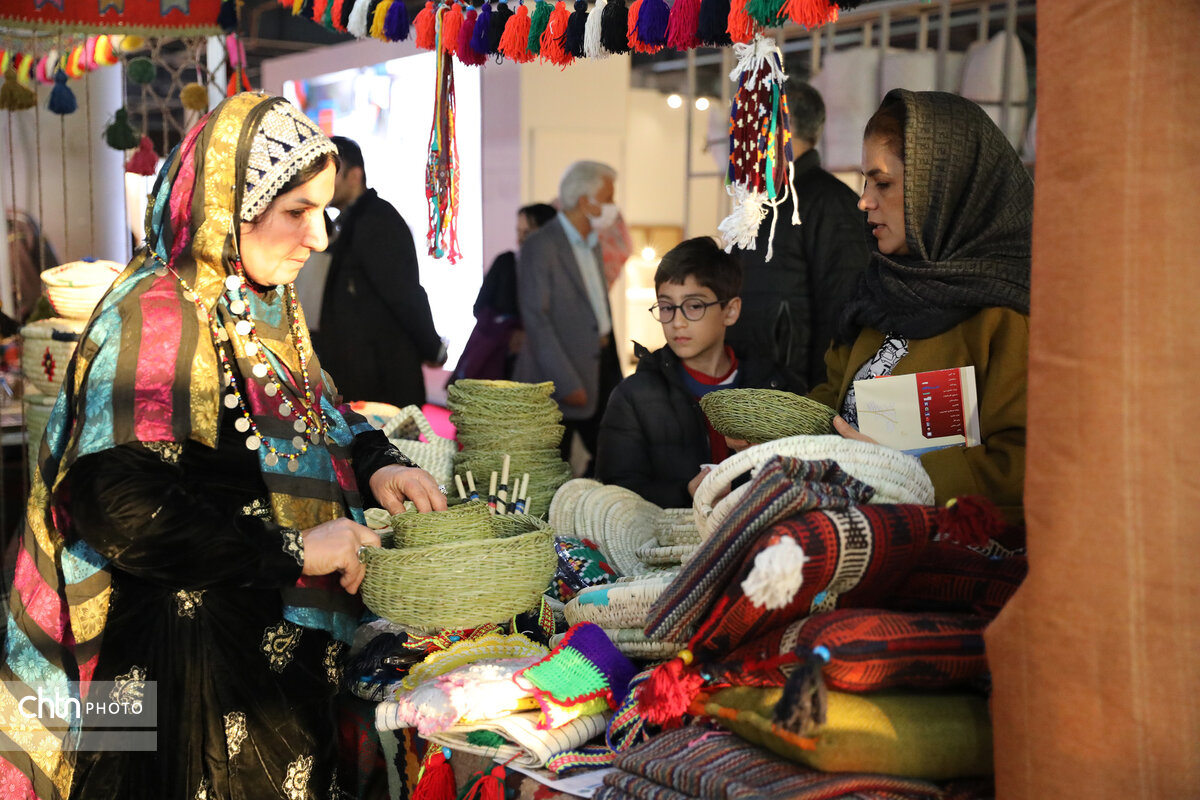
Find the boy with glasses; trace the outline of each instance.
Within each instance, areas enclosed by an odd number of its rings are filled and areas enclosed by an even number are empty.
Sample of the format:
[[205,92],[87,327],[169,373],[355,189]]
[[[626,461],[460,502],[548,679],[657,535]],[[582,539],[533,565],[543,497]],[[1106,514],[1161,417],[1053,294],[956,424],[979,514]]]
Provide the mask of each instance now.
[[698,237],[681,243],[663,256],[655,275],[657,301],[649,311],[662,325],[667,344],[652,354],[639,344],[634,347],[640,360],[636,372],[614,389],[600,427],[595,476],[604,483],[624,486],[662,507],[690,507],[692,494],[705,474],[700,465],[719,462],[730,454],[724,438],[712,428],[699,406],[699,398],[713,390],[733,388],[769,388],[795,392],[803,388],[797,375],[751,353],[737,353],[725,343],[726,329],[738,320],[741,310],[741,266],[709,237]]

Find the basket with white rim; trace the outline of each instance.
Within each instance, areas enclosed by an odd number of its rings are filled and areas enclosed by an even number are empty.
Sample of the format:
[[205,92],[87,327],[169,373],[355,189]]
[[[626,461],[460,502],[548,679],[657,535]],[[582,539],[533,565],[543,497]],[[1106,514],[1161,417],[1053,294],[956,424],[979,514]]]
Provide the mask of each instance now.
[[813,436],[802,435],[772,441],[745,449],[722,462],[707,475],[696,490],[693,508],[697,527],[705,538],[717,528],[748,492],[753,482],[748,482],[730,491],[733,480],[748,472],[752,474],[777,455],[806,460],[833,460],[845,473],[874,488],[873,503],[930,505],[934,503],[934,490],[931,480],[918,459],[894,449],[873,443],[847,439],[837,435]]
[[62,382],[66,368],[86,326],[86,320],[59,318],[48,318],[31,323],[21,328],[22,343],[21,348],[22,370],[38,392],[47,395],[56,395]]
[[99,260],[69,262],[41,272],[41,279],[45,295],[58,316],[73,319],[88,319],[94,309],[114,280],[125,267],[117,262]]

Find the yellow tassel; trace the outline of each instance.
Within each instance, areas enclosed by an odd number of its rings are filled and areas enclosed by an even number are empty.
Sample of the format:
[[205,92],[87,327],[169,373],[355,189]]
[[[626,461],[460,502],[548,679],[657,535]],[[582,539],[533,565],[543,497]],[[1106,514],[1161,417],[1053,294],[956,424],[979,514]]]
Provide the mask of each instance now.
[[180,97],[182,105],[186,109],[203,113],[208,110],[208,90],[202,85],[196,82],[192,82],[182,88]]
[[4,72],[5,79],[3,85],[0,85],[0,109],[11,111],[25,110],[34,107],[37,101],[36,93],[18,82],[16,70],[11,65]]
[[376,7],[373,14],[369,31],[369,35],[373,38],[379,40],[385,40],[384,30],[386,15],[389,8],[394,0],[382,0]]

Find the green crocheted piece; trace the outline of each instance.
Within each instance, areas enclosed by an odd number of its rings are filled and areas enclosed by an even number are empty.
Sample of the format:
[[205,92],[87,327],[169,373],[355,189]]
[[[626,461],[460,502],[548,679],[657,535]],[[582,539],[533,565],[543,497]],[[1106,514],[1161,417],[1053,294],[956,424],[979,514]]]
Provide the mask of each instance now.
[[539,690],[549,695],[560,705],[570,705],[603,695],[609,688],[603,675],[596,666],[581,653],[573,648],[567,647],[559,650],[551,657],[524,670],[522,675]]
[[507,740],[499,734],[490,730],[471,730],[466,735],[466,740],[469,745],[488,748],[498,748],[508,743]]

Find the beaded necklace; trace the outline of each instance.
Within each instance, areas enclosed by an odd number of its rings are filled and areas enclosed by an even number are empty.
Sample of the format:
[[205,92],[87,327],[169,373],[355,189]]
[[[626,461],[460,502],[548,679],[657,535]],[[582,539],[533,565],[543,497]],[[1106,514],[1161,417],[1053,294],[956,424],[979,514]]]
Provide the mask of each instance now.
[[263,457],[264,464],[273,468],[283,458],[290,473],[299,470],[299,458],[308,451],[309,445],[332,444],[334,440],[327,434],[330,426],[311,387],[304,338],[298,322],[298,301],[294,288],[290,283],[285,289],[288,301],[289,329],[298,353],[304,398],[289,399],[281,378],[266,356],[266,348],[259,337],[246,300],[247,282],[239,257],[233,260],[234,274],[226,277],[224,283],[228,294],[236,296],[225,305],[237,320],[234,325],[235,335],[244,337],[243,344],[246,355],[257,359],[251,370],[253,376],[263,384],[263,390],[267,397],[280,397],[278,412],[281,418],[295,417],[293,428],[297,434],[290,440],[296,452],[279,451],[267,436],[260,432],[239,386],[238,376],[223,344],[230,341],[230,334],[206,307],[198,294],[174,268],[152,251],[151,255],[159,265],[154,274],[163,277],[170,271],[184,289],[184,297],[193,301],[208,323],[210,333],[221,363],[224,384],[229,390],[222,401],[227,409],[240,409],[241,415],[233,422],[237,431],[248,434],[244,445],[253,452],[264,446],[268,451]]

